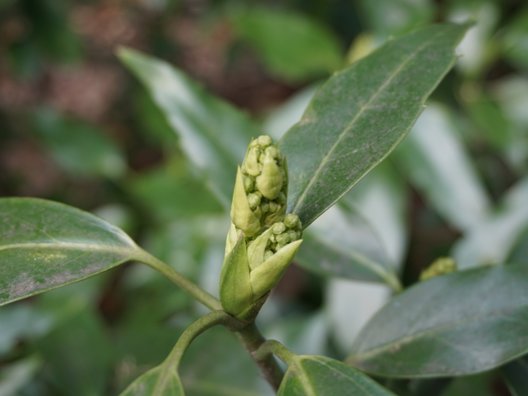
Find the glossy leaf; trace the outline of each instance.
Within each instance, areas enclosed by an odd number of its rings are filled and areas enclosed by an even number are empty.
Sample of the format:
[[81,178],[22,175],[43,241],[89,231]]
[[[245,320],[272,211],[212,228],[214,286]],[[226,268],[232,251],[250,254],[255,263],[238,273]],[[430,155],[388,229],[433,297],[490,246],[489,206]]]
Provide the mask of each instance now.
[[228,208],[234,182],[237,163],[241,162],[251,137],[260,136],[260,132],[245,114],[206,92],[203,88],[189,78],[184,73],[167,63],[130,49],[122,49],[119,53],[120,59],[146,87],[174,130],[178,134],[183,149],[194,167],[223,204]]
[[300,121],[288,131],[281,141],[281,148],[288,159],[290,174],[288,205],[290,210],[299,215],[305,227],[332,205],[362,177],[387,156],[404,137],[422,110],[425,100],[454,63],[454,49],[467,27],[452,25],[434,25],[411,33],[389,42],[371,54],[331,77],[319,90]]
[[416,123],[408,137],[396,151],[397,158],[402,165],[416,187],[422,191],[434,207],[452,224],[459,229],[466,230],[474,226],[484,219],[490,208],[489,199],[473,167],[470,159],[460,139],[458,130],[454,120],[448,109],[433,103],[425,110]]
[[341,62],[341,50],[337,38],[326,27],[307,17],[290,11],[253,7],[233,14],[232,18],[234,30],[240,37],[251,45],[272,73],[286,80],[302,80],[317,75],[326,74],[333,71],[339,67]]
[[528,352],[528,340],[525,336],[528,329],[528,298],[526,291],[528,284],[528,267],[510,265],[457,272],[449,275],[440,276],[418,284],[395,297],[372,318],[359,335],[348,360],[350,364],[376,375],[392,377],[432,377],[466,375],[492,369]]
[[469,268],[482,265],[499,264],[504,262],[528,225],[528,190],[528,179],[523,179],[507,193],[497,211],[489,216],[454,245],[452,253],[460,268]]
[[303,355],[294,357],[294,361],[290,363],[287,371],[278,392],[278,396],[331,396],[340,395],[369,396],[394,396],[394,394],[387,390],[365,375],[351,367],[339,361],[322,356]]
[[182,384],[177,372],[174,367],[170,367],[162,364],[148,371],[135,380],[131,385],[120,394],[120,396],[183,396],[184,392]]
[[1,198],[0,203],[0,267],[0,305],[15,301],[51,289],[83,279],[114,267],[139,256],[141,251],[136,245],[124,232],[92,215],[77,209],[61,204],[44,200],[28,198]]

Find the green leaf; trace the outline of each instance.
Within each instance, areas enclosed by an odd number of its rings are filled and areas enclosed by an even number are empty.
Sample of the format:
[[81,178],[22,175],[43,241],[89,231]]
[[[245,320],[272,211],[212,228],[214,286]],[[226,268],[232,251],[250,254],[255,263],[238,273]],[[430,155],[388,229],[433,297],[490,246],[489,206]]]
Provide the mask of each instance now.
[[330,78],[318,91],[299,123],[290,129],[281,141],[281,148],[288,159],[290,173],[289,196],[289,209],[299,215],[305,227],[332,205],[363,176],[386,157],[404,137],[422,110],[424,101],[455,62],[454,49],[466,30],[466,26],[446,25],[433,25],[390,41],[371,54]]
[[338,40],[330,31],[316,21],[300,14],[289,11],[260,8],[248,8],[250,9],[233,13],[232,18],[235,33],[252,46],[272,73],[284,79],[292,81],[302,80],[314,76],[333,71],[339,67],[342,61],[341,48]]
[[394,298],[374,316],[372,320],[365,326],[355,342],[352,354],[348,359],[349,363],[372,374],[391,377],[433,377],[466,375],[492,369],[528,352],[528,339],[526,335],[528,328],[528,296],[526,292],[528,285],[528,267],[510,265],[457,272],[419,283]]
[[42,143],[50,152],[55,161],[66,171],[75,176],[104,176],[113,178],[121,176],[126,172],[126,165],[124,157],[117,147],[103,132],[92,126],[80,121],[65,118],[53,110],[43,108],[36,112],[34,118],[34,126],[38,136]]
[[397,158],[404,167],[405,173],[409,175],[413,184],[421,190],[432,204],[448,221],[459,229],[466,230],[474,226],[483,220],[490,210],[489,199],[472,165],[471,159],[462,144],[453,118],[448,109],[436,104],[431,104],[421,115],[408,137],[396,151]]
[[189,78],[184,73],[164,62],[130,49],[120,49],[119,58],[146,87],[174,130],[178,134],[182,147],[192,164],[225,207],[229,207],[235,176],[237,163],[242,161],[250,138],[260,135],[259,130],[245,114],[206,92],[203,88]]
[[460,268],[465,269],[482,265],[499,264],[505,261],[524,231],[528,226],[528,190],[528,177],[517,183],[504,197],[498,210],[486,218],[454,245],[452,253]]
[[504,366],[499,369],[509,389],[512,396],[523,396],[528,395],[528,357],[525,356],[521,358],[511,362]]
[[0,203],[0,267],[0,305],[2,305],[89,277],[141,256],[141,250],[124,232],[92,215],[77,209],[61,204],[45,200],[29,198],[1,198]]
[[162,364],[148,371],[139,377],[128,387],[119,396],[183,396],[184,392],[182,384],[175,367]]
[[394,396],[394,394],[387,390],[365,375],[349,366],[339,361],[322,356],[300,355],[302,356],[295,356],[289,366],[278,392],[278,396],[328,396],[343,395],[366,396]]

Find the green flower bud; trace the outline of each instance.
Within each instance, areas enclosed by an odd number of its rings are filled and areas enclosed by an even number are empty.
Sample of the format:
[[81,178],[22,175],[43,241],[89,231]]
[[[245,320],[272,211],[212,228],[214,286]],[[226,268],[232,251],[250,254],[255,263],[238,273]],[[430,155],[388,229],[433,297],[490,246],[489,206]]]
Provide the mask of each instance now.
[[286,207],[287,178],[286,171],[286,163],[279,150],[273,143],[269,136],[263,135],[251,141],[242,165],[238,170],[236,179],[231,211],[232,222],[237,228],[243,231],[246,237],[253,238],[265,229],[274,223],[281,220],[284,215]]
[[231,209],[231,227],[227,236],[225,255],[220,282],[220,300],[225,311],[241,319],[250,319],[256,314],[265,300],[267,294],[276,284],[300,247],[302,231],[301,222],[296,214],[285,215],[287,186],[287,173],[286,162],[279,150],[273,143],[271,137],[263,135],[251,141],[241,167],[237,168],[237,173]]
[[432,278],[438,276],[447,274],[456,271],[457,267],[456,262],[452,258],[448,257],[443,257],[437,259],[428,267],[421,272],[420,277],[420,281],[424,281]]
[[235,316],[239,316],[251,306],[255,300],[252,290],[249,275],[249,268],[245,238],[241,234],[236,243],[225,257],[220,278],[220,301],[225,311]]

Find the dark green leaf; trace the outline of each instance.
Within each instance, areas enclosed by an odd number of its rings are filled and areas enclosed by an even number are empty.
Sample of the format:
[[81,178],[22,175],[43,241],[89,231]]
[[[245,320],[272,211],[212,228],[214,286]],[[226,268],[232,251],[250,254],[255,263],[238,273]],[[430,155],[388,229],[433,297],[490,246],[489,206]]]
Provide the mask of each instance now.
[[509,24],[504,30],[502,40],[503,51],[506,58],[519,67],[524,70],[528,70],[528,8],[526,8],[518,13],[512,23]]
[[294,361],[290,363],[287,371],[278,392],[278,396],[333,396],[340,395],[344,396],[348,395],[361,396],[394,396],[394,394],[387,390],[365,375],[349,366],[339,361],[322,356],[294,356]]
[[201,87],[177,69],[164,62],[129,49],[122,49],[119,53],[120,59],[144,84],[176,133],[177,132],[184,150],[192,164],[224,205],[228,208],[234,182],[237,163],[241,162],[250,138],[260,135],[259,130],[245,114],[209,94]]
[[406,134],[422,110],[425,100],[454,63],[454,49],[466,30],[466,26],[446,25],[434,25],[414,32],[389,42],[371,54],[330,78],[318,91],[299,123],[290,129],[281,141],[281,147],[288,160],[290,173],[289,196],[289,209],[299,215],[305,227],[333,204],[363,176],[387,156]]
[[[470,395],[487,396],[497,396],[496,387],[497,389],[497,376],[495,372],[487,372],[482,374],[460,377],[450,380],[444,379],[451,382],[449,384],[441,396],[466,396]],[[423,396],[430,396],[430,393],[424,393]]]
[[528,296],[526,292],[528,285],[528,267],[510,265],[457,272],[420,283],[397,296],[381,309],[363,329],[356,341],[352,354],[348,360],[353,365],[377,375],[392,377],[429,377],[466,375],[492,369],[528,352]]
[[315,75],[328,74],[340,66],[342,59],[340,46],[336,37],[323,26],[303,15],[269,8],[251,8],[233,14],[234,30],[255,49],[271,72],[287,80],[303,80]]
[[114,267],[126,261],[139,257],[142,252],[124,232],[92,215],[74,208],[54,202],[29,198],[1,198],[0,203],[0,267],[0,305],[14,301],[54,288],[83,279]]
[[525,356],[521,358],[511,362],[501,368],[500,371],[504,379],[507,384],[512,396],[524,396],[528,395],[528,357]]

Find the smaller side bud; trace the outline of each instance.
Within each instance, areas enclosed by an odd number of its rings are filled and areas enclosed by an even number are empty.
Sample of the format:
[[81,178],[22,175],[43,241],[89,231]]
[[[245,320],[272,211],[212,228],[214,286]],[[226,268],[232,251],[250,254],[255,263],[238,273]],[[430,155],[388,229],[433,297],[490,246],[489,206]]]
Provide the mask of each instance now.
[[428,267],[421,272],[419,280],[423,281],[439,276],[454,272],[458,269],[455,261],[449,257],[442,257],[437,259]]
[[225,256],[220,277],[220,299],[223,309],[228,313],[234,316],[238,317],[252,306],[255,300],[253,294],[250,281],[250,272],[247,254],[247,248],[244,236],[240,233],[238,240],[229,253]]

